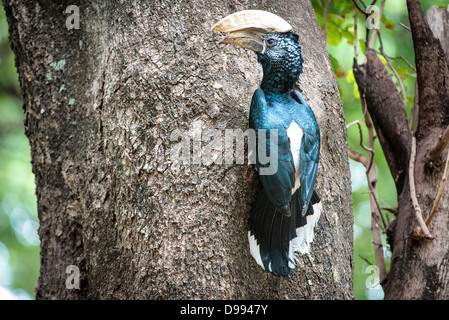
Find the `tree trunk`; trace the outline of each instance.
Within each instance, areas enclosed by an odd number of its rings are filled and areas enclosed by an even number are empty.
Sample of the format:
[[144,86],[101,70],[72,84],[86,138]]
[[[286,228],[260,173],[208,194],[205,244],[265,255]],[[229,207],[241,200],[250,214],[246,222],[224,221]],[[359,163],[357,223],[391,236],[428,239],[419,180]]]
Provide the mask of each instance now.
[[[150,2],[108,1],[91,3],[51,1],[40,2],[4,0],[9,25],[11,45],[15,53],[24,103],[26,133],[31,143],[33,169],[36,179],[41,245],[41,272],[36,293],[38,299],[335,299],[352,299],[352,204],[344,117],[336,83],[316,18],[309,2],[288,0],[278,4],[265,1],[186,1]],[[299,34],[305,59],[304,72],[299,82],[300,89],[316,114],[322,133],[322,147],[317,188],[322,198],[325,213],[318,224],[311,255],[302,257],[299,268],[288,278],[278,277],[262,270],[250,256],[247,235],[247,219],[259,182],[253,168],[245,164],[196,163],[180,164],[169,156],[179,141],[172,138],[175,130],[196,136],[207,129],[215,129],[215,133],[224,134],[226,129],[247,129],[249,106],[252,94],[259,84],[261,72],[254,55],[238,48],[217,44],[220,36],[209,32],[212,25],[227,14],[244,9],[259,9],[274,12],[289,21]],[[198,140],[191,142],[194,160]],[[76,7],[79,8],[79,29],[76,28]]]
[[[447,152],[441,152],[432,162],[428,161],[429,151],[436,142],[442,132],[449,124],[449,70],[441,43],[433,35],[425,19],[418,1],[408,1],[408,6],[415,51],[418,87],[418,92],[419,118],[419,123],[416,134],[417,148],[414,173],[417,198],[425,217],[429,213],[433,205],[440,186],[447,157]],[[398,202],[399,212],[392,242],[393,250],[391,272],[386,288],[386,299],[449,299],[449,284],[447,280],[449,269],[449,217],[447,213],[449,209],[449,193],[446,187],[434,219],[429,223],[429,230],[435,238],[433,241],[422,239],[418,241],[413,238],[413,231],[417,226],[415,214],[410,198],[410,190],[408,186],[399,196]]]
[[[428,228],[434,240],[418,236],[417,231],[419,224],[415,207],[412,202],[412,184],[415,188],[416,198],[424,217],[428,216],[435,202],[440,187],[447,158],[447,149],[431,152],[444,131],[449,125],[449,68],[441,43],[433,34],[426,21],[418,0],[408,0],[407,2],[414,45],[417,74],[417,90],[415,98],[416,105],[413,111],[413,128],[411,132],[405,111],[405,107],[387,71],[373,49],[366,51],[367,62],[360,66],[355,66],[354,74],[374,124],[398,191],[398,213],[387,228],[388,241],[392,251],[390,272],[384,285],[385,299],[449,299],[449,284],[447,280],[449,269],[449,194],[447,186],[442,196],[435,217],[430,221]],[[416,137],[416,151],[413,170],[409,170],[412,157],[412,143]],[[414,185],[409,181],[412,173],[414,178]]]

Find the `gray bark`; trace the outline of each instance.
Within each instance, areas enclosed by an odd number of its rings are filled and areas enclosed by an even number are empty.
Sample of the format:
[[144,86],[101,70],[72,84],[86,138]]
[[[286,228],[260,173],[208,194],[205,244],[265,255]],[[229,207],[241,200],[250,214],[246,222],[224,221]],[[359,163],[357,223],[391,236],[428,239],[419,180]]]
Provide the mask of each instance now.
[[441,45],[446,57],[446,60],[449,64],[449,6],[445,9],[436,7],[438,6],[432,6],[426,13],[426,20],[434,36],[440,41]]
[[[51,1],[42,2],[9,0],[4,2],[24,100],[25,128],[32,150],[32,164],[36,179],[41,245],[41,273],[36,293],[38,299],[297,299],[352,299],[352,207],[345,125],[340,98],[324,42],[311,5],[304,1],[240,1],[237,6],[231,1],[150,1],[146,2],[112,1],[86,3]],[[276,277],[260,268],[250,256],[247,238],[247,219],[259,182],[253,167],[245,165],[194,164],[177,166],[170,158],[170,151],[175,143],[169,139],[172,131],[213,128],[246,130],[250,99],[260,80],[261,72],[254,55],[237,48],[217,44],[220,36],[209,32],[210,27],[221,17],[241,9],[261,9],[277,13],[291,23],[300,36],[305,62],[299,88],[315,112],[322,131],[322,147],[317,188],[324,204],[324,213],[319,222],[311,255],[301,258],[300,265],[289,278]],[[78,5],[80,12],[80,29],[67,29],[65,9],[70,5]],[[66,289],[66,267],[75,264],[80,270],[80,289]]]

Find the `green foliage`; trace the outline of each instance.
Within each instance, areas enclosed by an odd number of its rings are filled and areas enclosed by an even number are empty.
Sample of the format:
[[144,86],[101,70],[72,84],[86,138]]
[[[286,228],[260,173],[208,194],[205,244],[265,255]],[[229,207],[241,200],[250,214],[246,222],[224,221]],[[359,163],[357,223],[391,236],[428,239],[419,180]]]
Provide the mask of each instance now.
[[39,240],[37,234],[38,221],[37,216],[37,203],[35,193],[34,177],[31,170],[30,155],[30,146],[24,133],[22,105],[17,73],[14,64],[14,57],[9,47],[7,26],[3,5],[0,6],[0,158],[0,299],[11,297],[23,299],[29,299],[34,297],[34,288],[37,284],[37,280],[39,272]]
[[[339,90],[343,103],[346,124],[358,119],[364,125],[364,120],[358,87],[353,74],[354,44],[357,44],[358,63],[363,63],[366,47],[366,19],[364,14],[359,12],[357,21],[358,37],[354,38],[354,22],[355,7],[352,1],[342,0],[330,1],[328,13],[324,14],[325,0],[312,0],[312,4],[321,27],[323,27],[325,17],[327,17],[327,42],[330,60],[336,76]],[[374,282],[370,265],[375,265],[375,260],[371,228],[371,210],[369,202],[369,191],[364,167],[360,163],[350,160],[354,214],[354,293],[356,299],[380,299],[384,296],[380,286],[373,287]],[[409,116],[414,99],[414,89],[416,77],[414,67],[414,53],[411,33],[399,25],[399,21],[408,26],[408,14],[405,1],[387,1],[381,18],[380,29],[384,51],[400,78],[406,90],[407,100],[406,112]],[[397,196],[395,186],[384,155],[378,140],[375,140],[375,160],[380,207],[395,207],[397,203]],[[367,152],[360,147],[360,134],[357,126],[348,128],[348,144],[354,150],[367,156]],[[400,94],[402,95],[398,81],[387,64],[386,58],[380,54],[380,45],[377,38],[373,46],[378,52],[379,57],[389,72]],[[433,4],[447,7],[449,0],[421,2],[425,13]],[[384,250],[388,271],[390,262],[390,253],[384,233],[383,238]],[[368,129],[363,125],[364,145],[368,144]],[[382,211],[387,222],[394,216],[385,210]],[[374,4],[380,6],[380,0]],[[360,7],[364,8],[360,1]]]

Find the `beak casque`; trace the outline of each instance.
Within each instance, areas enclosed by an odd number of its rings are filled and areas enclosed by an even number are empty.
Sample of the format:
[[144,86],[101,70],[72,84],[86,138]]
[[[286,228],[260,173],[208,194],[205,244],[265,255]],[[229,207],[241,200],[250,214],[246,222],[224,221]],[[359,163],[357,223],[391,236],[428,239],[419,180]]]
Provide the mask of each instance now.
[[292,30],[292,26],[286,21],[280,17],[272,13],[260,10],[243,10],[227,16],[215,24],[211,29],[211,31],[227,32],[228,34],[221,42],[223,43],[232,44],[261,53],[265,52],[265,43],[263,37],[264,34],[276,32],[286,33]]

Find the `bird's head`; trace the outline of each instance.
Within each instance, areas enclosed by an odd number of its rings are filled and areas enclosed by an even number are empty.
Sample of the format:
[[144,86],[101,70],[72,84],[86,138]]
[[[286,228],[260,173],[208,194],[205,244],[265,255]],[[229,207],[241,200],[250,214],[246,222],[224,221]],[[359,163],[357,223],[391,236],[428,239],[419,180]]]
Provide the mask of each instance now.
[[227,36],[220,42],[236,45],[256,52],[259,61],[262,65],[264,73],[261,87],[265,91],[280,92],[292,90],[302,71],[302,66],[303,60],[297,34],[293,33],[291,25],[283,19],[276,15],[265,11],[257,10],[245,10],[230,15],[222,19],[212,27],[211,31],[227,32]]

